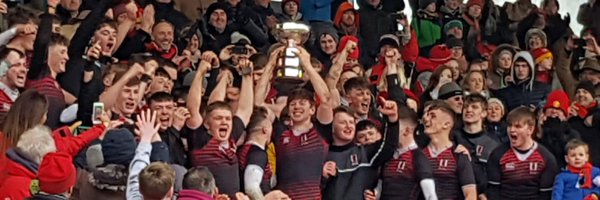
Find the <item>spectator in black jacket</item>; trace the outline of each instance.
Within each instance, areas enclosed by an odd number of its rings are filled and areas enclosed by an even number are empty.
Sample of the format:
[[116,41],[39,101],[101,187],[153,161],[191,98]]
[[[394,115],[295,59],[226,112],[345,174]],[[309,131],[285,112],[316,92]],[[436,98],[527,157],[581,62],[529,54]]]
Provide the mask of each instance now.
[[235,23],[228,23],[228,18],[230,17],[227,12],[227,5],[219,3],[214,3],[207,9],[205,17],[206,25],[206,31],[202,34],[207,34],[203,37],[205,40],[202,49],[207,50],[211,50],[219,53],[223,48],[231,43],[231,39],[230,37],[233,32],[238,31],[243,34],[248,36],[254,46],[261,47],[267,43],[268,35],[248,18],[238,18]]
[[171,0],[150,0],[150,4],[153,5],[155,11],[154,18],[156,22],[163,20],[167,21],[174,25],[176,32],[184,28],[189,22],[188,18],[179,11],[175,10],[174,6],[174,2]]
[[390,17],[382,8],[383,7],[380,0],[368,0],[363,6],[362,4],[359,11],[360,19],[361,23],[359,28],[360,38],[362,39],[360,43],[362,52],[361,59],[360,60],[363,65],[369,67],[375,65],[375,59],[379,51],[378,46],[380,37],[385,34],[389,34],[394,33],[395,29],[393,21]]
[[523,51],[516,53],[511,73],[512,85],[497,91],[496,96],[504,102],[508,111],[522,105],[533,107],[541,107],[550,91],[550,86],[546,84],[537,81],[531,77],[535,77],[535,72],[533,59],[530,53],[525,51]]

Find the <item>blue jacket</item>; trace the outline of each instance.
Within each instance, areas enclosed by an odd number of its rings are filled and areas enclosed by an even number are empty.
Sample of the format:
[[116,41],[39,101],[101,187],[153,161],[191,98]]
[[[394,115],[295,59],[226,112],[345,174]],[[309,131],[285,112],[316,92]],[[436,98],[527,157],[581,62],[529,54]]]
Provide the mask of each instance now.
[[[579,176],[578,174],[575,174],[567,170],[565,170],[556,177],[553,189],[552,196],[552,200],[578,200],[583,199],[588,195],[595,193],[600,194],[600,187],[593,183],[593,188],[589,189],[584,189],[578,188]],[[595,179],[600,179],[600,169],[596,167],[593,167],[592,172],[592,177]]]
[[331,22],[331,4],[333,0],[302,0],[300,4],[300,10],[303,16],[304,21],[310,22],[311,21],[316,21]]

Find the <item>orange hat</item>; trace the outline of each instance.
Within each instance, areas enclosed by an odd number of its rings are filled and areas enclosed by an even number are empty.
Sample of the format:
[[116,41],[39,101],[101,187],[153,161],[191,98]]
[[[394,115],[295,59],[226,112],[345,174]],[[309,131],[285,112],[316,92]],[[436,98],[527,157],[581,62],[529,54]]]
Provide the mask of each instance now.
[[535,60],[535,63],[538,64],[542,62],[543,60],[548,59],[553,59],[553,56],[551,52],[546,48],[539,48],[532,50],[532,52],[531,52]]
[[551,92],[547,98],[547,101],[545,106],[544,107],[544,111],[548,108],[554,108],[559,109],[563,111],[565,115],[568,114],[568,109],[570,105],[570,100],[568,96],[564,90],[556,90],[552,92]]
[[65,153],[49,153],[45,155],[39,167],[38,175],[39,185],[41,191],[49,194],[61,194],[67,192],[75,185],[76,177],[76,171],[74,166],[72,157]]

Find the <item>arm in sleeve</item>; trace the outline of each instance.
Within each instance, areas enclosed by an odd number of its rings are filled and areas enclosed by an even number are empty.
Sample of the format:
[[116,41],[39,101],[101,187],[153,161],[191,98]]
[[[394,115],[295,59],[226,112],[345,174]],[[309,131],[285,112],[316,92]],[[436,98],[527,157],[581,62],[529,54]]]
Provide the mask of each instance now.
[[561,38],[552,46],[555,46],[554,51],[555,56],[556,60],[555,68],[557,76],[563,88],[564,88],[568,95],[573,96],[575,92],[575,87],[578,83],[575,77],[572,73],[571,68],[571,57],[572,59],[571,53],[566,51],[564,47],[566,46],[567,39]]
[[590,3],[585,3],[581,5],[580,4],[577,16],[577,22],[585,26],[589,26],[591,23],[592,18],[590,18],[590,16],[591,6],[588,4]]
[[396,148],[398,148],[399,134],[399,125],[398,121],[393,123],[387,123],[385,128],[384,135],[384,139],[380,141],[370,145],[366,146],[367,154],[371,159],[371,166],[380,166],[392,158]]
[[416,169],[417,174],[423,194],[426,200],[437,200],[437,196],[435,186],[435,182],[433,178],[433,172],[429,161],[426,157],[422,152],[423,151],[416,149],[418,150],[414,150],[413,157],[413,168]]
[[400,85],[399,86],[400,82],[398,79],[398,75],[396,74],[386,75],[387,83],[387,88],[390,99],[398,103],[399,104],[406,105],[407,98],[405,93]]
[[143,197],[139,190],[139,177],[138,179],[139,174],[145,167],[149,165],[150,161],[150,156],[152,149],[152,144],[145,142],[141,142],[138,146],[136,150],[136,154],[129,167],[129,172],[127,184],[126,199],[129,200],[142,200]]
[[417,39],[417,33],[415,30],[411,29],[411,37],[409,41],[401,52],[402,57],[404,61],[412,62],[416,62],[417,59],[419,55],[419,47]]
[[13,39],[17,34],[17,28],[15,27],[13,27],[1,33],[0,34],[0,45],[5,45],[9,43],[9,41]]
[[105,125],[98,125],[90,129],[75,137],[59,137],[55,134],[54,138],[57,143],[57,147],[58,151],[67,153],[73,156],[77,156],[78,153],[90,143],[95,140],[103,133],[105,129]]
[[546,163],[546,166],[544,170],[540,176],[539,191],[539,198],[540,200],[551,199],[552,193],[552,189],[556,175],[559,173],[559,168],[555,158],[554,157],[548,150],[544,149],[539,149],[541,150],[540,152],[544,158]]
[[502,171],[501,172],[500,160],[504,151],[505,147],[498,147],[492,152],[488,160],[487,169],[488,187],[486,191],[488,199],[493,200],[500,200],[501,175]]
[[465,197],[465,199],[473,199],[473,200],[477,199],[477,193],[475,175],[473,170],[472,165],[468,158],[465,155],[461,154],[457,154],[457,163],[458,177],[461,188]]
[[563,198],[564,182],[562,174],[559,174],[556,178],[552,191],[552,200],[562,200]]
[[52,26],[53,14],[45,13],[40,16],[40,23],[38,27],[38,31],[34,43],[34,51],[32,56],[29,70],[27,74],[28,75],[28,79],[33,80],[39,79],[43,76],[49,74],[49,68],[47,64],[48,49],[52,34]]
[[268,165],[268,158],[266,152],[258,150],[258,147],[253,146],[247,156],[248,163],[244,171],[244,184],[245,192],[253,199],[263,199],[264,195],[260,186],[263,179],[264,171],[264,166]]
[[115,57],[121,60],[127,60],[131,54],[142,52],[144,51],[145,45],[147,43],[151,41],[151,35],[139,29],[137,30],[136,30],[125,38],[122,43],[114,54]]

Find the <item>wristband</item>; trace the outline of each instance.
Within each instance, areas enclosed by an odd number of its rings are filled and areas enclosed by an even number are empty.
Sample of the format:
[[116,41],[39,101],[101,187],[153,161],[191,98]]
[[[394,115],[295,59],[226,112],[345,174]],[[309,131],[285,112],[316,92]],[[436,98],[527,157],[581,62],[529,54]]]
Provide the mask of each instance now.
[[149,83],[153,80],[152,79],[149,75],[145,74],[143,74],[140,79],[142,82],[146,82],[144,83],[151,84]]

